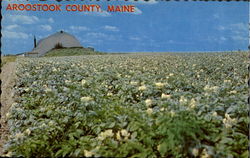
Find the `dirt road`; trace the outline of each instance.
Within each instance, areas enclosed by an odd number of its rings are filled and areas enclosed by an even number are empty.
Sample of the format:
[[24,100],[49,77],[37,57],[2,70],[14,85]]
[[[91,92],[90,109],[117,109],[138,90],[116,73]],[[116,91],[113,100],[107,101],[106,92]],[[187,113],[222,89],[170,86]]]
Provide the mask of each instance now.
[[13,89],[15,82],[15,75],[16,63],[14,62],[10,62],[6,64],[1,68],[1,76],[0,74],[1,82],[1,117],[0,124],[1,122],[0,131],[0,157],[3,153],[3,146],[5,143],[7,139],[8,135],[8,128],[6,114],[9,110],[14,101],[13,98]]

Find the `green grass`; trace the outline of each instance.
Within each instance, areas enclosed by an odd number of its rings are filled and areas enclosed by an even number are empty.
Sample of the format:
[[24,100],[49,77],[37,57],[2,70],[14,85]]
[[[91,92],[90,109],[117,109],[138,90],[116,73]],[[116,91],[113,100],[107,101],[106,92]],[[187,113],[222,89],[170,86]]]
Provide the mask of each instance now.
[[103,53],[99,52],[91,50],[92,49],[84,48],[62,48],[60,49],[54,49],[45,54],[45,57],[49,57],[62,56],[72,56],[87,55],[100,55],[105,53]]

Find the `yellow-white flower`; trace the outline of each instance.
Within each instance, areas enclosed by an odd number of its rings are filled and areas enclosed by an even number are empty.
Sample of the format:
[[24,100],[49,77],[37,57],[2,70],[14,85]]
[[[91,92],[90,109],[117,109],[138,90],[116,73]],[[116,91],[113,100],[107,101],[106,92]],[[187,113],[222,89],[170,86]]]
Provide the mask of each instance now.
[[114,134],[112,130],[113,129],[108,129],[110,130],[105,130],[107,131],[102,132],[98,135],[98,139],[101,140],[103,140],[107,138],[108,137],[112,137]]
[[18,139],[23,138],[24,134],[20,132],[18,133],[14,136]]
[[30,89],[31,88],[25,88],[24,91],[28,92]]
[[216,91],[220,88],[218,86],[214,86],[210,88],[214,91]]
[[209,158],[210,156],[207,151],[207,149],[203,149],[202,153],[201,158]]
[[139,83],[135,81],[131,81],[130,84],[133,85],[137,85]]
[[181,96],[179,101],[181,105],[182,104],[186,104],[187,103],[187,99],[183,96]]
[[143,91],[147,89],[148,88],[144,85],[143,85],[139,87],[138,90]]
[[81,85],[84,86],[87,82],[87,81],[83,79],[82,81],[81,79]]
[[126,129],[122,129],[121,131],[121,135],[125,137],[131,136],[130,135],[130,134]]
[[41,126],[42,128],[47,127],[47,126],[44,122]]
[[152,100],[150,99],[146,99],[145,102],[146,106],[151,106],[152,104]]
[[113,93],[109,92],[108,91],[107,96],[113,96]]
[[231,80],[224,80],[224,83],[231,83]]
[[159,82],[155,83],[156,87],[160,88],[164,87],[165,83],[164,83]]
[[56,123],[52,120],[51,121],[50,120],[48,124],[51,126],[52,126]]
[[117,140],[121,140],[121,137],[120,132],[119,130],[116,134],[116,136]]
[[199,154],[199,150],[197,148],[193,148],[192,151],[193,156],[197,157]]
[[175,74],[171,73],[170,72],[169,76],[173,76]]
[[52,71],[55,72],[57,71],[57,69],[53,67]]
[[159,145],[161,144],[157,145],[157,150],[160,151],[161,145]]
[[170,113],[171,117],[175,116],[175,112],[171,110]]
[[229,94],[236,94],[238,92],[234,90],[232,91],[230,91]]
[[190,102],[190,106],[189,104],[190,108],[192,108],[192,109],[196,107],[197,104],[194,98],[192,98]]
[[163,106],[160,110],[160,111],[164,111],[165,109]]
[[89,97],[81,97],[80,101],[81,100],[83,102],[85,102],[93,100],[93,98]]
[[153,109],[151,108],[149,108],[146,110],[147,114],[151,115],[153,113]]
[[217,117],[218,116],[217,112],[214,112],[213,111],[212,116]]
[[223,120],[223,124],[224,124],[226,128],[231,128],[233,124],[234,124],[238,121],[234,118],[234,119],[231,118],[229,114],[227,114],[226,112],[225,117]]
[[51,92],[53,90],[49,88],[47,88],[46,87],[45,92]]
[[28,136],[29,135],[31,134],[31,130],[30,129],[26,129],[25,132]]
[[94,155],[94,153],[90,151],[84,150],[84,156],[86,157],[90,157]]
[[166,94],[162,93],[161,98],[164,99],[170,99],[171,97],[171,95]]
[[69,80],[65,80],[66,85],[67,84],[71,83],[71,81]]

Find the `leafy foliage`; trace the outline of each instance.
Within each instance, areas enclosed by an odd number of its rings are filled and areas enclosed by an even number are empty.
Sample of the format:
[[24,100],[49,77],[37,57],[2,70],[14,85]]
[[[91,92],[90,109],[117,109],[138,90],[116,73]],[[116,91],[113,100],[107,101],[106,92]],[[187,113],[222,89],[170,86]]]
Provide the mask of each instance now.
[[183,54],[126,55],[117,55],[70,57],[42,58],[18,59],[17,71],[18,81],[15,88],[17,97],[16,102],[12,105],[10,114],[8,114],[11,137],[6,146],[7,154],[13,156],[36,157],[83,157],[99,156],[110,157],[248,157],[248,122],[247,97],[248,93],[246,81],[248,77],[247,68],[247,53],[219,53]]

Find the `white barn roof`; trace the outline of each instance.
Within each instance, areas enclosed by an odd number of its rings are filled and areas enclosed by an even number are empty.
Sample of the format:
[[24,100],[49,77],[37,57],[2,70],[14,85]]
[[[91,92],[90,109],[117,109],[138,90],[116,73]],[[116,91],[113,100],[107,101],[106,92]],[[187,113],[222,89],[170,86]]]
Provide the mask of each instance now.
[[42,56],[49,51],[54,48],[55,48],[55,45],[60,44],[64,47],[82,47],[80,43],[74,36],[62,31],[60,31],[45,38],[40,40],[37,45],[32,51],[33,52],[37,52],[39,56]]

